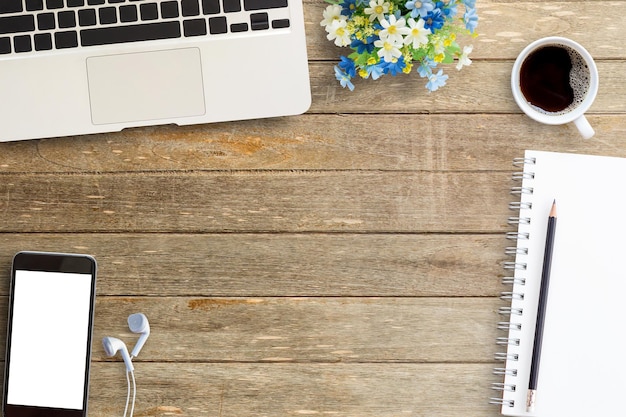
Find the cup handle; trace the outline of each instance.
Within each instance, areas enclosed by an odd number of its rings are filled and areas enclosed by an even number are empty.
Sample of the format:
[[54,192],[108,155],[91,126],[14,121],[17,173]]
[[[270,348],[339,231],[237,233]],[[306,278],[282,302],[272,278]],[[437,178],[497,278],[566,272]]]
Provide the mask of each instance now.
[[583,137],[585,139],[590,139],[593,135],[594,137],[595,132],[591,125],[589,123],[584,115],[583,115],[578,118],[574,120],[574,122],[580,133]]

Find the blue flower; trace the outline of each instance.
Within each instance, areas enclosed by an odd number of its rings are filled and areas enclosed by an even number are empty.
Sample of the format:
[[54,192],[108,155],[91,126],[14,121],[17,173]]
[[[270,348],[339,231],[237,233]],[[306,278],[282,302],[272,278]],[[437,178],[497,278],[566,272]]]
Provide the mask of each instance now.
[[476,12],[476,9],[468,9],[465,13],[463,17],[463,20],[467,29],[472,33],[473,33],[477,26],[478,22],[478,16]]
[[380,64],[370,65],[365,67],[366,73],[368,74],[364,77],[367,78],[371,75],[372,79],[375,80],[381,77],[385,72],[384,73],[383,63],[378,63]]
[[477,0],[463,0],[463,2],[466,8],[471,8],[471,9],[475,8],[475,1]]
[[448,75],[444,75],[442,70],[440,69],[438,73],[434,74],[434,73],[429,76],[428,79],[429,81],[427,82],[426,87],[429,91],[436,91],[438,88],[443,87],[446,83],[447,78],[448,80]]
[[357,0],[344,0],[339,4],[343,7],[342,8],[341,14],[346,16],[349,17],[353,14],[357,7]]
[[356,75],[356,71],[355,64],[352,60],[344,56],[340,56],[340,62],[338,66],[347,76],[351,78],[355,76]]
[[431,11],[435,8],[432,0],[422,0],[424,1],[416,0],[410,0],[404,5],[407,9],[411,10],[411,18],[415,18],[419,16],[424,17],[427,13]]
[[438,65],[435,62],[429,59],[425,59],[419,66],[417,69],[418,74],[423,78],[425,77],[429,77],[432,73],[432,69],[430,68],[434,68]]
[[354,86],[351,81],[351,77],[349,76],[345,73],[337,66],[334,67],[336,79],[341,82],[340,83],[343,88],[349,87],[350,91],[353,91],[355,87]]
[[439,9],[435,9],[435,10],[428,12],[424,18],[425,22],[424,27],[431,30],[431,32],[442,28],[445,22],[445,18],[444,17]]
[[394,62],[384,62],[383,67],[384,74],[385,73],[390,73],[394,76],[402,72],[402,70],[406,67],[406,63],[404,59],[405,58],[401,56]]
[[376,37],[372,36],[369,36],[363,41],[358,39],[354,39],[351,43],[350,47],[355,50],[356,50],[358,54],[368,53],[369,55],[373,51],[375,47],[373,43]]
[[441,1],[438,1],[435,5],[437,9],[441,10],[445,17],[450,18],[456,15],[457,13],[457,5],[455,0],[450,0],[447,4]]

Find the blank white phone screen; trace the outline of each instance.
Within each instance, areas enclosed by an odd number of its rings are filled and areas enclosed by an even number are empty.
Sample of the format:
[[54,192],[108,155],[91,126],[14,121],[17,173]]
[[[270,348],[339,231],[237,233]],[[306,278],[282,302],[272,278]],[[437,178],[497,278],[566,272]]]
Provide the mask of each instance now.
[[83,406],[90,316],[92,276],[85,274],[16,270],[13,294],[14,292],[7,404],[81,410]]

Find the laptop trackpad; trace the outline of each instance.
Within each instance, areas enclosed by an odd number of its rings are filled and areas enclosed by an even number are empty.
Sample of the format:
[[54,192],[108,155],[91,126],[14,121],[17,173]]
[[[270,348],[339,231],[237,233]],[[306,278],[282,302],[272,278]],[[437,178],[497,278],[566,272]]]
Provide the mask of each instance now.
[[164,119],[205,115],[204,91],[202,77],[200,51],[196,48],[91,57],[87,59],[88,80],[92,120],[93,124],[105,124]]

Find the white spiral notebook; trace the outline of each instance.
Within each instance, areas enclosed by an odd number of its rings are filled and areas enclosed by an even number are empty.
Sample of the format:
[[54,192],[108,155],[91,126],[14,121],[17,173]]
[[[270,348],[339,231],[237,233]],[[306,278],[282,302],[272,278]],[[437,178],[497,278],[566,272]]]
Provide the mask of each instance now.
[[[626,159],[618,158],[534,151],[526,151],[524,158],[513,161],[521,170],[513,175],[514,182],[511,224],[517,225],[517,231],[508,233],[511,244],[507,252],[513,259],[506,263],[504,283],[512,285],[502,296],[508,304],[500,310],[503,320],[498,325],[502,334],[497,340],[500,350],[495,357],[504,362],[494,370],[502,378],[492,386],[499,393],[490,401],[500,405],[503,415],[549,417],[624,417],[625,413],[622,400],[626,395]],[[534,412],[526,412],[526,401],[548,218],[554,199],[558,208],[558,224],[556,228],[535,408]]]

